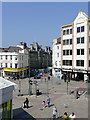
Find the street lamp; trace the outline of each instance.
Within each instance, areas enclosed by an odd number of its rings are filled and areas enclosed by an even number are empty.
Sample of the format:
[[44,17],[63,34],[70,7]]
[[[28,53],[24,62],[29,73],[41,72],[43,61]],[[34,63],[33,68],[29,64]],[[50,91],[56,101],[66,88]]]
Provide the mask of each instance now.
[[29,60],[28,58],[29,62],[28,61],[29,65],[29,78],[28,82],[29,86],[28,94],[31,95],[32,93],[31,89],[31,85],[30,74],[30,50],[29,52]]

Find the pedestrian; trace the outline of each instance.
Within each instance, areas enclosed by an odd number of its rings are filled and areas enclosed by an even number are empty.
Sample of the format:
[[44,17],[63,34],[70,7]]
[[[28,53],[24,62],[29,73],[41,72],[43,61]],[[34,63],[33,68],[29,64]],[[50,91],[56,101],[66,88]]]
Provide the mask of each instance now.
[[49,108],[50,106],[50,98],[51,97],[47,96],[47,102]]
[[63,116],[63,120],[69,120],[69,117],[66,111]]
[[43,103],[43,108],[45,108],[45,101],[43,101],[43,102],[42,105]]
[[57,113],[57,109],[56,106],[54,106],[53,111],[53,118],[56,118]]
[[28,108],[29,106],[29,101],[27,97],[26,100],[24,102],[24,108]]
[[69,119],[70,117],[70,120],[77,120],[75,119],[76,117],[74,113],[73,111],[71,115],[70,113]]

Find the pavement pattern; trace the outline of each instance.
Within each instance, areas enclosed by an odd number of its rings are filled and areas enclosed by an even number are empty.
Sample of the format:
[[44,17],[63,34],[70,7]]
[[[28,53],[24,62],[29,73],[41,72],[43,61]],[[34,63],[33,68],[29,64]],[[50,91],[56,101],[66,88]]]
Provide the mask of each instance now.
[[[44,79],[37,79],[38,83],[37,89],[38,87],[39,89],[39,91],[43,93],[42,94],[38,96],[34,95],[29,96],[28,93],[28,89],[29,87],[28,82],[29,78],[21,79],[21,84],[19,84],[19,81],[17,80],[12,82],[18,83],[16,84],[20,85],[18,88],[18,89],[15,90],[13,94],[13,111],[14,119],[18,119],[35,118],[51,118],[53,117],[52,110],[54,106],[54,104],[57,108],[57,118],[61,116],[66,112],[69,114],[72,114],[70,113],[74,112],[77,118],[88,118],[88,96],[84,95],[81,95],[80,98],[76,99],[75,98],[74,94],[70,94],[70,92],[75,90],[77,88],[81,89],[81,93],[83,89],[84,91],[88,86],[88,84],[83,82],[70,81],[68,87],[68,95],[67,92],[67,83],[64,82],[64,80],[58,79],[54,77],[51,77],[47,84]],[[50,104],[50,108],[47,107],[47,102],[45,108],[43,108],[42,103],[43,100],[47,101],[46,100],[48,94],[51,100]],[[25,100],[26,96],[29,100],[29,108],[22,108],[22,105]],[[20,86],[21,91],[21,94],[23,94],[23,96],[18,96],[18,92],[19,88]],[[32,88],[33,90],[33,87]]]

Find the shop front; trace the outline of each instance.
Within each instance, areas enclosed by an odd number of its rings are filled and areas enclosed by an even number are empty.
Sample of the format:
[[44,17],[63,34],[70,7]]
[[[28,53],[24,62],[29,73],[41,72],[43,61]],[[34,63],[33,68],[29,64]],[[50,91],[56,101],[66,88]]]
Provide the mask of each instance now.
[[16,78],[18,75],[20,78],[27,77],[27,73],[28,67],[23,67],[25,68],[16,68],[18,69],[14,68],[3,68],[2,71],[4,77],[7,77]]

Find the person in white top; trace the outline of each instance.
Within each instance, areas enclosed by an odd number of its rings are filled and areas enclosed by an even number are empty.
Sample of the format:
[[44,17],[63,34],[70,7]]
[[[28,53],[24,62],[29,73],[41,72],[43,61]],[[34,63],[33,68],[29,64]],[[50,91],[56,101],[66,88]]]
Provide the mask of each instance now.
[[74,113],[75,112],[71,112],[73,113],[69,116],[70,120],[77,120],[75,119],[76,117]]
[[57,109],[56,106],[54,106],[53,111],[53,118],[56,118],[57,113]]

